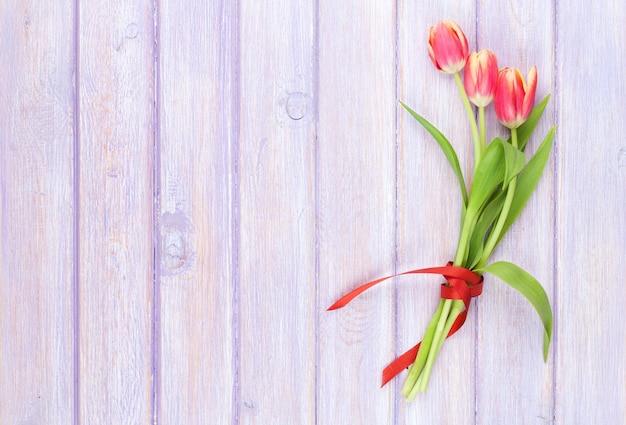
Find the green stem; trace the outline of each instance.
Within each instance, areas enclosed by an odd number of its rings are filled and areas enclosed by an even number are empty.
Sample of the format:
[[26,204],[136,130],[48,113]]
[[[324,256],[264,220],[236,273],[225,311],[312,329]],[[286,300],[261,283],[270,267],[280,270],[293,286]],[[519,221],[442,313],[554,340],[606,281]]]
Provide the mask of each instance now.
[[[475,268],[479,268],[485,265],[493,252],[500,238],[501,233],[505,223],[515,194],[517,177],[513,177],[508,186],[505,201],[495,226],[490,234],[481,257]],[[511,129],[511,142],[514,148],[518,148],[517,129],[513,129]]]
[[453,265],[461,265],[464,261],[465,257],[465,253],[469,242],[471,226],[471,222],[473,221],[473,216],[470,215],[467,211],[465,218],[462,228],[458,246]]
[[463,309],[464,305],[463,300],[445,300],[450,301],[451,307],[450,311],[443,327],[439,333],[435,337],[423,372],[420,376],[414,388],[407,398],[408,402],[414,399],[418,392],[426,392],[434,362],[440,351],[443,346],[445,339],[457,318]]
[[[410,369],[402,389],[402,394],[406,396],[409,402],[413,400],[420,391],[426,391],[435,360],[453,324],[464,307],[463,301],[459,300],[442,299],[437,310],[429,324],[415,360]],[[484,118],[484,108],[478,109],[481,121],[481,134],[479,134],[474,113],[458,73],[454,76],[466,110],[470,124],[474,143],[475,170],[485,149],[486,141]],[[466,253],[472,230],[475,224],[475,214],[465,211],[459,242],[453,265],[461,266],[466,260]]]
[[483,107],[479,107],[479,115],[480,137],[480,141],[481,159],[486,149],[486,135],[485,112],[485,108]]
[[422,371],[424,365],[427,359],[439,319],[443,310],[444,302],[446,300],[441,299],[437,310],[431,320],[429,324],[424,337],[420,345],[416,359],[410,368],[406,379],[402,389],[402,394],[408,397]]
[[445,339],[445,337],[442,338],[443,332],[445,328],[452,304],[452,300],[446,299],[443,304],[443,309],[440,317],[437,323],[436,329],[428,354],[425,366],[417,381],[407,398],[408,402],[414,399],[417,392],[421,385],[424,375],[430,375],[430,372],[434,363],[434,358],[436,354],[433,349],[440,345],[442,339]]
[[470,125],[471,130],[474,143],[474,159],[475,157],[474,165],[476,169],[480,160],[481,156],[480,140],[478,130],[474,113],[471,105],[458,72],[454,74],[454,77],[459,91],[461,95],[462,100],[465,107],[468,118]]
[[[407,401],[412,401],[416,396],[419,391],[425,391],[428,383],[434,362],[447,336],[452,325],[464,307],[463,301],[446,299],[440,301],[439,308],[431,320],[417,357],[412,366],[403,387],[403,395],[407,396]],[[467,211],[463,222],[459,243],[453,265],[462,265],[465,260],[466,251],[471,233],[475,220],[474,214]],[[431,334],[435,328],[434,335]]]

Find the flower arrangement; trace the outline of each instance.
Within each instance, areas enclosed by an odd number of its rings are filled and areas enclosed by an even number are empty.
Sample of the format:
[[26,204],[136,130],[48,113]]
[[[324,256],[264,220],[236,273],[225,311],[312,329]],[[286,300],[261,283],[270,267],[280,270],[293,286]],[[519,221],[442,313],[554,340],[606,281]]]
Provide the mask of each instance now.
[[[544,328],[543,357],[546,362],[552,331],[552,312],[548,298],[541,284],[527,272],[513,263],[502,261],[487,264],[497,246],[525,206],[537,185],[549,157],[553,142],[555,127],[551,128],[531,158],[526,160],[525,148],[549,100],[549,96],[535,106],[535,95],[537,83],[537,68],[531,67],[525,80],[517,68],[498,68],[497,57],[490,49],[470,53],[466,36],[455,22],[444,20],[430,28],[428,38],[428,54],[436,68],[443,73],[453,75],[468,117],[473,140],[474,163],[471,187],[465,181],[455,149],[445,136],[428,121],[405,104],[401,104],[432,136],[441,148],[458,180],[461,196],[461,227],[458,245],[454,260],[445,266],[413,270],[397,275],[420,274],[440,274],[447,280],[441,287],[441,299],[421,342],[391,363],[383,372],[383,385],[409,366],[402,392],[410,402],[420,393],[426,391],[434,363],[446,338],[458,331],[465,322],[472,298],[482,293],[483,273],[491,273],[521,293],[537,311]],[[511,132],[508,141],[495,136],[487,145],[485,110],[493,101],[498,121]],[[339,299],[329,310],[342,308],[362,292],[393,276],[389,276],[362,285]],[[475,116],[472,104],[478,109],[478,121]],[[459,74],[464,69],[462,81]]]

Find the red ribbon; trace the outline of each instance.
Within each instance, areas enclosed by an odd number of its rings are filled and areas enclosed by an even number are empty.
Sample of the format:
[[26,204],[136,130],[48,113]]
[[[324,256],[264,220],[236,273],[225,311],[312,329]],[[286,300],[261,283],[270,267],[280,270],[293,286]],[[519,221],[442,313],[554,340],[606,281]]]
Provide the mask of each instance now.
[[[375,280],[360,286],[342,297],[329,307],[328,311],[342,308],[362,293],[375,285],[393,277],[411,274],[441,274],[448,283],[441,284],[441,298],[456,300],[462,300],[466,309],[458,316],[446,338],[450,337],[464,325],[469,310],[471,298],[478,296],[482,293],[483,283],[483,278],[471,270],[448,263],[445,267],[436,267],[413,270]],[[384,369],[382,375],[382,387],[415,361],[421,342],[397,358]]]

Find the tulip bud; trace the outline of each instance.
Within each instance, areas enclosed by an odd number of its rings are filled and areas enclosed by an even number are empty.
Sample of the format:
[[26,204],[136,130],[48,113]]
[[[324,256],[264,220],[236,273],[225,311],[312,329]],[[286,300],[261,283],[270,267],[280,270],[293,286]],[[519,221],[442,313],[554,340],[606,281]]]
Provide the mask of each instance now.
[[484,49],[479,52],[473,52],[468,57],[464,73],[464,86],[469,99],[474,104],[479,107],[486,107],[494,98],[498,73],[498,68],[496,55],[490,50]]
[[504,68],[499,72],[497,80],[495,96],[495,110],[499,121],[505,126],[511,129],[519,127],[528,117],[534,106],[536,88],[537,84],[537,71],[535,66],[532,66],[529,71],[526,83],[518,69],[514,68]]
[[428,50],[431,60],[438,70],[450,74],[454,74],[461,70],[465,64],[469,53],[467,40],[461,28],[454,21],[444,20],[429,29]]

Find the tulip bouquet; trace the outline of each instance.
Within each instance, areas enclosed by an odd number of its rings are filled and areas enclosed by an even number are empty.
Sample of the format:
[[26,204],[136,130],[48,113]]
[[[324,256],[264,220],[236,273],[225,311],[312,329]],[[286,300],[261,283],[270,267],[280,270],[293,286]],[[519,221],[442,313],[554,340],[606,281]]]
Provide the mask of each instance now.
[[[383,385],[410,365],[402,392],[410,402],[421,392],[426,391],[434,363],[445,339],[457,331],[465,322],[472,298],[481,294],[484,273],[492,274],[519,291],[532,305],[538,313],[544,328],[543,356],[546,361],[552,330],[552,313],[548,298],[540,283],[528,273],[513,263],[502,261],[487,264],[493,252],[509,228],[518,217],[532,194],[546,165],[552,147],[555,128],[551,128],[531,158],[527,161],[525,148],[549,100],[549,96],[535,106],[535,94],[537,83],[537,68],[532,66],[525,80],[517,68],[498,69],[496,54],[489,50],[469,53],[467,38],[458,25],[451,21],[443,21],[430,28],[428,40],[428,53],[435,67],[443,73],[453,75],[468,117],[473,139],[474,163],[471,187],[465,181],[455,149],[445,136],[428,121],[405,104],[401,104],[432,136],[441,148],[458,180],[461,197],[461,221],[459,241],[454,260],[445,266],[407,271],[399,275],[431,273],[442,275],[446,281],[441,287],[441,300],[420,343],[391,363],[383,372]],[[493,100],[498,121],[511,131],[507,141],[496,136],[487,144],[485,117],[485,109]],[[338,300],[329,310],[340,309],[365,290],[393,276],[389,276],[360,286]],[[471,105],[478,108],[478,121]],[[464,67],[463,80],[459,76]]]

